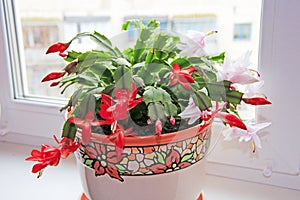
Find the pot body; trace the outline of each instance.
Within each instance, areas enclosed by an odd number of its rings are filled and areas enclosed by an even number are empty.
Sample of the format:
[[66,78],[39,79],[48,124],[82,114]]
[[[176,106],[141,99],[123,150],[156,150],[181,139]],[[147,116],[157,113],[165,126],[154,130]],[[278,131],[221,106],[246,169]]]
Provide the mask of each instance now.
[[[160,199],[169,200],[197,199],[201,191],[201,180],[199,176],[202,170],[202,166],[200,161],[206,153],[210,142],[211,124],[200,125],[180,131],[159,136],[129,137],[125,139],[125,146],[121,154],[117,152],[114,144],[107,142],[103,135],[99,135],[93,134],[92,138],[89,144],[82,146],[76,153],[76,157],[84,192],[89,199],[92,200],[141,199],[146,200]],[[80,131],[76,136],[80,141]]]

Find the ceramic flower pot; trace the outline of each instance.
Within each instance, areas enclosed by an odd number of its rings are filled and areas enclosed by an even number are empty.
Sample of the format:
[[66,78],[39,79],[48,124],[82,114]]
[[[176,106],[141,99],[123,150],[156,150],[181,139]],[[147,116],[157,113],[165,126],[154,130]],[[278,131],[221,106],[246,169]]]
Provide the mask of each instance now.
[[[197,179],[197,175],[200,171],[200,164],[195,164],[203,158],[207,151],[210,142],[211,128],[211,123],[198,125],[191,128],[159,136],[151,136],[125,137],[125,146],[122,154],[118,156],[116,152],[116,146],[112,143],[108,143],[104,135],[93,134],[89,144],[84,145],[77,150],[76,156],[84,192],[90,200],[142,199],[144,200],[163,199],[181,200],[184,199],[197,199],[201,190],[201,180]],[[77,134],[77,139],[81,140],[81,134],[79,130]]]

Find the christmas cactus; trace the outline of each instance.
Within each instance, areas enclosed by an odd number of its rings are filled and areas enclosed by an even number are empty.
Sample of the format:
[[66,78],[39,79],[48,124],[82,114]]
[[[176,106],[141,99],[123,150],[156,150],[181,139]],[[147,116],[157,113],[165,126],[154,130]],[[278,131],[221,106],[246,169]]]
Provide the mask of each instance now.
[[[167,31],[160,30],[159,21],[154,19],[145,25],[141,20],[128,20],[122,27],[123,31],[133,27],[140,34],[133,46],[122,50],[117,47],[105,36],[97,32],[89,33],[80,33],[66,43],[59,42],[50,46],[46,53],[57,53],[67,64],[61,71],[49,73],[41,82],[51,81],[50,87],[61,87],[62,94],[68,87],[75,85],[76,89],[72,94],[68,102],[60,111],[67,110],[66,118],[63,128],[61,141],[55,138],[59,146],[42,145],[41,150],[33,150],[28,160],[37,161],[31,172],[40,172],[47,166],[56,166],[61,158],[65,158],[72,153],[81,145],[88,144],[92,133],[106,135],[107,141],[115,143],[116,153],[120,155],[125,145],[124,137],[146,136],[166,134],[187,128],[219,118],[228,128],[225,133],[226,139],[237,137],[245,141],[252,141],[253,151],[260,146],[260,141],[257,135],[257,131],[269,125],[268,123],[253,125],[248,124],[239,116],[238,109],[239,104],[263,105],[272,103],[264,95],[259,93],[258,89],[262,82],[258,72],[249,68],[249,61],[250,53],[247,52],[235,61],[231,61],[230,55],[224,52],[217,55],[205,55],[205,38],[218,32],[214,31],[207,33],[191,31],[185,36]],[[68,49],[74,40],[86,36],[98,44],[100,48],[82,52]],[[78,128],[82,134],[81,144],[74,140]]]

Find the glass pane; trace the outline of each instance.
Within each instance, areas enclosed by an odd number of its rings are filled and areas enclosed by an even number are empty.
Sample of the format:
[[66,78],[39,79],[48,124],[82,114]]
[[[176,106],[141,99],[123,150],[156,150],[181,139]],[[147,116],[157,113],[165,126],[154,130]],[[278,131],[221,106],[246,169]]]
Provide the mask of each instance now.
[[[30,0],[25,1],[19,0],[15,0],[16,4],[16,10],[20,19],[23,39],[18,41],[23,41],[21,45],[24,47],[25,66],[22,73],[24,74],[23,87],[24,94],[19,94],[20,96],[29,97],[60,97],[58,88],[52,88],[48,87],[47,83],[41,85],[40,81],[49,71],[61,70],[65,64],[55,55],[45,55],[46,50],[49,45],[58,41],[68,42],[76,33],[96,30],[101,33],[111,37],[121,32],[119,28],[125,20],[132,18],[142,18],[146,21],[155,17],[160,20],[163,27],[183,34],[192,29],[197,31],[208,32],[212,30],[217,30],[219,34],[214,34],[207,38],[206,50],[208,54],[212,54],[223,51],[227,51],[236,56],[242,54],[241,49],[252,50],[252,67],[256,68],[258,60],[259,32],[261,9],[261,0],[229,0],[225,1],[221,0],[188,0],[184,1],[176,0],[153,0],[150,4],[148,0],[91,0],[87,1],[79,0],[68,0],[62,1],[54,0],[50,1]],[[93,43],[88,41],[78,40],[69,48],[94,48]]]

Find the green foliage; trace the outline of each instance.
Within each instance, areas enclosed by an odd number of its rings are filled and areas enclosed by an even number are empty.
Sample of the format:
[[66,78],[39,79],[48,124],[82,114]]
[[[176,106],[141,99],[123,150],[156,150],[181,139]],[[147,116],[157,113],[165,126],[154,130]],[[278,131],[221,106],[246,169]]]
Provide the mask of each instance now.
[[[127,97],[133,102],[142,96],[142,101],[128,110],[129,118],[117,122],[127,128],[142,126],[154,132],[155,121],[159,119],[163,124],[163,132],[178,130],[180,124],[188,124],[178,115],[187,108],[189,99],[192,98],[197,107],[202,111],[210,111],[214,101],[227,102],[228,112],[237,113],[235,109],[236,105],[240,104],[242,99],[243,93],[234,89],[230,81],[217,81],[217,67],[224,62],[225,56],[224,52],[220,54],[212,56],[203,55],[201,56],[192,56],[180,55],[182,49],[179,48],[179,44],[182,44],[181,38],[175,34],[160,30],[159,23],[156,19],[151,20],[146,24],[140,19],[136,20],[128,20],[123,25],[121,30],[133,30],[139,34],[133,46],[122,51],[117,47],[104,35],[98,32],[88,33],[81,33],[75,36],[71,41],[75,40],[82,37],[88,37],[100,46],[100,50],[91,50],[83,52],[72,50],[68,51],[64,59],[67,63],[63,70],[67,73],[59,80],[59,86],[63,92],[72,85],[77,86],[68,103],[61,109],[71,108],[75,108],[72,116],[80,118],[84,118],[86,113],[90,110],[93,110],[98,120],[103,120],[99,113],[102,99],[102,94],[106,94],[112,97],[112,105],[109,109],[113,109],[116,103],[120,103],[123,106],[129,106]],[[75,126],[66,122],[63,129],[63,136],[74,138],[75,130]],[[114,90],[120,90],[124,92],[120,99],[116,99]],[[187,155],[182,158],[182,162],[190,160],[191,155]],[[177,120],[175,125],[169,122],[172,116]],[[156,156],[157,162],[161,162],[162,155],[158,154]],[[175,63],[179,65],[180,69],[173,69]],[[133,84],[137,89],[137,94],[133,90]],[[122,166],[118,166],[119,170],[122,171]],[[130,96],[134,93],[134,97]]]

